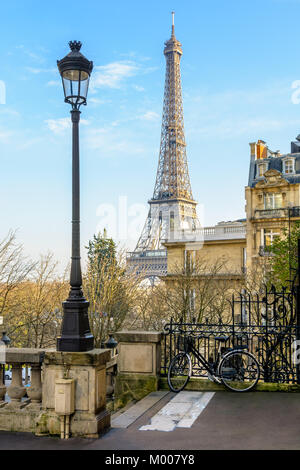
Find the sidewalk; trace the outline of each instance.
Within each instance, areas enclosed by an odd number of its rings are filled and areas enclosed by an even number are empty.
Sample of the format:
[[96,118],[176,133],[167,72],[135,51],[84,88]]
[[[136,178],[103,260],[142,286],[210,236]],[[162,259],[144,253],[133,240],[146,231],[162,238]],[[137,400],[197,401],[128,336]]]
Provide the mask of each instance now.
[[[227,392],[217,392],[208,400],[204,400],[206,405],[190,427],[175,427],[173,431],[140,430],[141,426],[148,429],[152,418],[164,408],[176,394],[167,393],[153,406],[126,428],[113,428],[101,438],[96,440],[73,438],[67,441],[62,441],[57,438],[38,438],[30,434],[6,433],[0,433],[0,449],[70,449],[91,450],[96,449],[119,450],[140,450],[144,449],[157,450],[161,449],[190,450],[243,449],[285,450],[300,449],[300,393],[280,393],[252,392],[245,394],[238,394]],[[178,402],[178,410],[181,408]]]

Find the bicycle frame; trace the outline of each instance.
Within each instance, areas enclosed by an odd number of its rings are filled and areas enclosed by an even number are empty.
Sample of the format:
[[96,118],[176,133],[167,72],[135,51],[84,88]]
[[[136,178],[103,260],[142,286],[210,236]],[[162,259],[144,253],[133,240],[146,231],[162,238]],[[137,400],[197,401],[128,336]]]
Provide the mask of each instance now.
[[[259,380],[260,372],[259,364],[256,358],[248,350],[247,345],[241,345],[235,348],[227,347],[222,348],[222,342],[226,342],[228,338],[216,338],[216,341],[220,341],[217,353],[216,360],[209,362],[204,356],[195,346],[195,340],[204,337],[202,336],[183,335],[183,346],[181,346],[182,338],[178,337],[177,347],[180,352],[174,356],[170,364],[168,372],[168,383],[171,390],[176,393],[184,389],[192,374],[192,362],[191,355],[194,355],[195,358],[202,367],[208,374],[208,379],[223,385],[231,391],[240,392],[248,391],[254,388]],[[186,361],[181,360],[185,355],[188,359],[188,367]],[[183,383],[178,380],[178,376],[183,376]],[[244,360],[248,361],[244,364]]]
[[[217,373],[217,367],[216,367],[220,360],[221,355],[219,349],[218,352],[217,357],[212,366],[207,360],[206,360],[204,356],[195,349],[193,345],[188,345],[187,351],[185,351],[189,354],[191,352],[205,369],[208,373],[212,375],[216,375]],[[220,345],[219,348],[220,350]]]

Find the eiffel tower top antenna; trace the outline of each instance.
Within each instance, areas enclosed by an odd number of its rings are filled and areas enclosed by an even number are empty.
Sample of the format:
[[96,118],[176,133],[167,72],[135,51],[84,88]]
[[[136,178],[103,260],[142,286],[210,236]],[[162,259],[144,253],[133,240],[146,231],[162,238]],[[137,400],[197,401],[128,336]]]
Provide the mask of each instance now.
[[175,37],[175,26],[174,21],[175,13],[176,12],[172,11],[172,37]]

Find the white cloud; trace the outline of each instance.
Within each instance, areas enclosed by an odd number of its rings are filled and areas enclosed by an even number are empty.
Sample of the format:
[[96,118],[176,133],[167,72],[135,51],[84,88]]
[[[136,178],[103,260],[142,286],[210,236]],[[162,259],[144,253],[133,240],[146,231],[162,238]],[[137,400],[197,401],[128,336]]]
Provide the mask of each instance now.
[[125,155],[135,155],[144,153],[145,150],[141,144],[133,139],[128,135],[128,129],[116,129],[116,127],[101,127],[103,128],[90,129],[86,135],[86,142],[89,148],[93,150],[99,150],[102,157],[106,157],[115,154],[119,157]]
[[[67,118],[62,118],[45,120],[45,122],[50,130],[51,131],[55,134],[57,135],[62,134],[67,130],[71,128],[71,119],[66,117]],[[85,125],[89,125],[89,120],[81,119],[81,124]]]
[[[185,105],[186,129],[187,135],[193,136],[198,135],[210,138],[223,138],[225,139],[242,136],[251,139],[257,134],[262,137],[265,133],[281,131],[290,127],[299,127],[299,121],[293,115],[286,119],[283,114],[284,107],[290,113],[291,89],[287,79],[279,82],[270,82],[260,89],[247,89],[225,90],[221,92],[215,92],[213,89],[206,92],[197,93],[197,91],[190,92],[185,97]],[[278,109],[281,109],[281,115],[278,114]]]
[[20,115],[21,114],[17,111],[11,108],[6,107],[8,106],[2,107],[0,105],[0,115],[3,116],[19,117]]
[[11,131],[3,130],[0,129],[0,142],[5,143],[7,143],[12,135],[12,132]]
[[137,74],[139,68],[137,64],[131,61],[120,61],[118,62],[113,62],[106,65],[101,66],[97,66],[94,68],[94,72],[91,79],[91,89],[92,91],[97,88],[105,87],[112,88],[120,88],[121,84],[126,78],[131,77]]
[[60,134],[64,133],[65,130],[70,128],[71,127],[71,123],[69,118],[62,118],[58,119],[50,119],[45,121],[51,131],[56,134]]
[[46,73],[58,73],[58,70],[55,68],[42,68],[26,67],[26,70],[30,72],[31,73],[35,74]]
[[52,81],[48,81],[46,84],[46,86],[61,86],[61,81],[57,80],[50,80]]
[[247,136],[247,138],[256,133],[261,134],[272,131],[278,131],[287,128],[299,128],[300,124],[300,120],[283,120],[266,117],[258,118],[248,118],[240,116],[220,120],[216,119],[210,125],[201,125],[200,121],[197,128],[187,125],[188,135],[201,135],[206,137],[221,138],[230,138],[242,136]]
[[93,97],[89,97],[91,98],[88,98],[88,103],[90,104],[99,105],[106,104],[111,102],[110,100],[97,98]]
[[141,86],[137,85],[134,85],[132,86],[136,91],[141,92],[145,91],[145,88]]
[[28,148],[35,146],[38,144],[41,144],[43,141],[42,137],[35,137],[33,138],[29,138],[28,140],[24,139],[25,140],[21,139],[20,141],[16,148],[17,148],[18,151],[27,149]]
[[142,120],[149,121],[158,121],[160,119],[160,115],[157,113],[153,111],[147,111],[147,112],[140,116],[141,121]]
[[30,50],[23,45],[19,45],[15,47],[17,48],[16,49],[20,50],[29,57],[33,60],[37,62],[42,63],[45,61],[44,57],[39,54],[36,53]]

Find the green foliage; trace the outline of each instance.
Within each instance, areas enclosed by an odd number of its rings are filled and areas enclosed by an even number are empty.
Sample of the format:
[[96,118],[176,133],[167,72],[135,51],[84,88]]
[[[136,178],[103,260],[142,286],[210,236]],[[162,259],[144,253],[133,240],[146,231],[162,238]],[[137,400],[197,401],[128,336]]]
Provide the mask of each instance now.
[[275,239],[269,249],[270,253],[272,254],[270,264],[271,264],[271,268],[269,276],[269,282],[277,286],[290,286],[289,280],[292,279],[295,275],[298,263],[298,238],[300,238],[300,222],[294,222],[291,226],[290,233],[288,228],[284,228],[281,236]]
[[88,268],[83,279],[83,288],[85,295],[90,302],[89,313],[90,323],[91,329],[95,339],[95,346],[99,347],[103,346],[104,341],[108,339],[108,334],[120,329],[126,317],[129,313],[134,303],[138,288],[138,280],[132,275],[126,273],[126,265],[121,253],[117,253],[116,244],[111,238],[107,238],[106,230],[102,235],[101,233],[96,236],[89,242],[88,251]]
[[101,264],[104,262],[105,265],[109,265],[116,261],[116,245],[112,238],[108,238],[107,235],[106,229],[104,229],[103,234],[99,233],[96,235],[94,235],[92,240],[90,240],[87,248],[88,252],[89,268],[95,269],[99,271],[101,268]]

